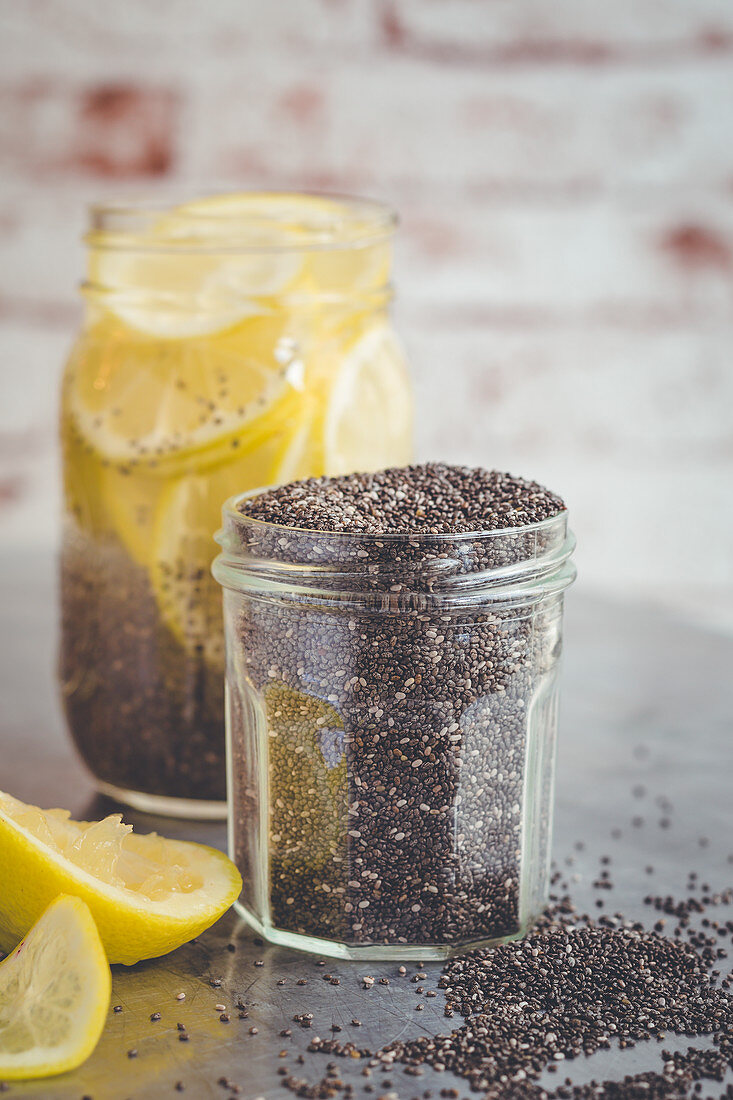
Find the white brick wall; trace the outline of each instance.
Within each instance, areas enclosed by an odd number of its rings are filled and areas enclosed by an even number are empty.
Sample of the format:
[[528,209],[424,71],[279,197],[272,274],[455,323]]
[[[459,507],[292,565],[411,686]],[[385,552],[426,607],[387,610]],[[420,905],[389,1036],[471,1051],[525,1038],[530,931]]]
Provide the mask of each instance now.
[[218,0],[206,5],[174,0],[101,5],[85,0],[31,0],[0,5],[0,354],[0,523],[7,543],[54,542],[57,526],[55,398],[63,355],[74,328],[85,203],[93,198],[166,188],[305,187],[362,192],[393,201],[403,216],[397,268],[399,325],[415,361],[419,455],[498,465],[545,480],[568,497],[579,542],[582,583],[611,592],[684,603],[686,610],[733,628],[733,146],[729,108],[733,98],[733,9],[727,0],[619,0],[615,3],[533,0]]

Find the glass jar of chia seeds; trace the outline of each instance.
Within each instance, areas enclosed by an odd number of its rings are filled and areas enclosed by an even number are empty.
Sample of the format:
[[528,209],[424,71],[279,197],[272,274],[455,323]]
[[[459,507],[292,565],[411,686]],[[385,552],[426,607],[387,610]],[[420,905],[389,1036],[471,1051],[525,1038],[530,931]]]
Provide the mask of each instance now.
[[[298,518],[304,511],[281,509],[277,523],[247,513],[262,495],[248,493],[226,503],[214,574],[224,588],[231,853],[245,881],[238,908],[251,925],[270,941],[346,958],[436,958],[521,935],[543,908],[548,882],[563,594],[576,573],[569,559],[574,545],[561,500],[542,520],[503,528],[499,512],[487,528],[446,533],[307,529]],[[335,497],[322,478],[325,517]]]
[[222,501],[244,488],[407,461],[411,451],[411,397],[405,362],[389,320],[393,212],[376,202],[311,195],[246,193],[211,197],[176,205],[114,204],[92,208],[87,244],[86,316],[63,377],[61,422],[65,505],[61,585],[62,594],[61,687],[70,732],[101,791],[143,810],[201,817],[225,817],[224,650],[220,589],[210,574]]

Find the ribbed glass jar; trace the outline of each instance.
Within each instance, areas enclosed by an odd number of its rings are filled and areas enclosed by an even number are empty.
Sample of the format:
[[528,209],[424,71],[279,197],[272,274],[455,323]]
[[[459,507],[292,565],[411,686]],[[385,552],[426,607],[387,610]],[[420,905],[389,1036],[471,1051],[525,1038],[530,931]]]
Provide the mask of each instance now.
[[213,573],[224,587],[231,854],[246,883],[237,906],[250,924],[271,941],[341,957],[431,958],[521,935],[539,913],[546,898],[550,852],[557,711],[557,677],[562,638],[563,591],[575,576],[566,511],[532,526],[455,535],[364,535],[292,529],[244,516],[239,509],[247,494],[227,502]]
[[62,593],[61,686],[70,731],[100,790],[143,810],[201,817],[225,816],[224,653],[220,590],[209,574],[222,501],[241,488],[409,461],[411,449],[411,398],[405,362],[389,320],[391,243],[395,220],[391,211],[374,202],[307,195],[246,193],[191,201],[176,206],[110,205],[93,208],[89,233],[85,320],[63,376],[62,425],[65,506],[61,585]]

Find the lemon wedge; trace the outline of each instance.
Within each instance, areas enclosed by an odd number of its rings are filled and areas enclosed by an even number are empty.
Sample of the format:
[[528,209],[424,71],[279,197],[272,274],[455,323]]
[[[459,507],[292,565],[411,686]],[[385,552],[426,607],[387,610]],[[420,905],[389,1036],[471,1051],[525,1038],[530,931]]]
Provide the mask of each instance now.
[[88,906],[77,897],[61,896],[51,903],[15,950],[0,965],[0,1079],[14,1080],[52,1076],[71,1070],[82,1064],[95,1048],[105,1024],[111,993],[111,977],[103,945]]
[[128,965],[172,951],[208,928],[226,911],[241,891],[241,877],[233,863],[221,852],[202,845],[163,838],[155,834],[134,834],[131,826],[123,824],[119,813],[91,823],[72,820],[68,811],[56,809],[44,811],[0,791],[0,949],[10,950],[59,894],[70,893],[84,900],[91,910],[109,961]]

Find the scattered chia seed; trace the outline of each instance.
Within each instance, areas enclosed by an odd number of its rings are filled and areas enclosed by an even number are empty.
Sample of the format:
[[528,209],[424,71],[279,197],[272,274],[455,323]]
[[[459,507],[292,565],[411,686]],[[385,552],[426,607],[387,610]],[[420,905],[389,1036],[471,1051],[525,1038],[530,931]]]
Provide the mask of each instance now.
[[[439,984],[447,993],[446,1017],[453,1014],[450,1004],[463,1016],[463,1024],[451,1033],[393,1042],[379,1052],[362,1051],[372,1065],[403,1065],[408,1076],[421,1073],[423,1064],[458,1075],[488,1100],[678,1100],[698,1096],[703,1079],[721,1082],[733,1064],[733,998],[715,983],[718,938],[696,933],[694,945],[644,930],[643,925],[616,916],[593,919],[577,913],[566,897],[549,909],[535,929],[524,939],[454,958],[445,965]],[[622,1080],[573,1085],[569,1079],[552,1092],[535,1083],[543,1071],[556,1072],[558,1063],[616,1045],[621,1048],[664,1037],[667,1032],[689,1036],[712,1036],[713,1049],[688,1047],[687,1052],[662,1051],[662,1070],[629,1075]],[[647,904],[674,913],[679,927],[685,928],[691,914],[703,913],[707,905],[733,904],[733,890],[680,900],[646,897]],[[314,1038],[308,1049],[348,1057],[354,1045]],[[732,1100],[733,1087],[729,1085],[720,1100]],[[458,1090],[446,1089],[439,1095],[456,1098]],[[321,1096],[322,1092],[300,1092],[296,1095]]]

